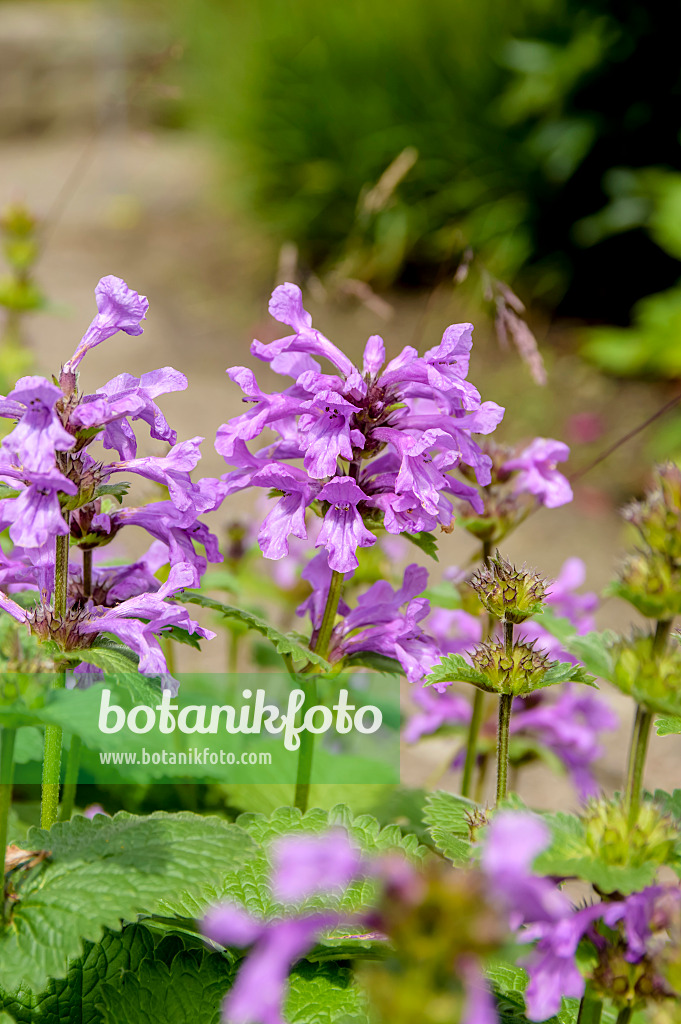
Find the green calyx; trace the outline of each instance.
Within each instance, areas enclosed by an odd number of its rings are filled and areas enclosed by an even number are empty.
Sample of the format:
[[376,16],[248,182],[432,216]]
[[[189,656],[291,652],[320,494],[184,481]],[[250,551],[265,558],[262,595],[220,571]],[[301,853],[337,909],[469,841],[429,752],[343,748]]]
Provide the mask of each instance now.
[[497,552],[494,557],[490,558],[488,564],[476,572],[469,582],[486,610],[497,619],[515,624],[521,623],[532,616],[542,612],[546,589],[546,581],[536,573],[523,568],[519,570]]
[[661,555],[671,563],[681,563],[681,469],[675,464],[671,462],[656,467],[653,486],[642,501],[633,502],[624,508],[622,514],[625,519],[636,527],[645,545],[652,551]]
[[478,646],[470,655],[475,669],[485,676],[492,690],[501,694],[517,696],[528,693],[542,685],[543,679],[552,664],[544,653],[535,650],[535,642],[516,642],[509,653],[502,640],[491,640]]

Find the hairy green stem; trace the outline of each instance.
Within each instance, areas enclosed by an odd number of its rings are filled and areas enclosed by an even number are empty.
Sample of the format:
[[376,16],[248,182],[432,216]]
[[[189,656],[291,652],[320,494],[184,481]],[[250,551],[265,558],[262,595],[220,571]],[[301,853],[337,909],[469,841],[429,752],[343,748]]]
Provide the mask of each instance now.
[[[473,774],[477,759],[477,746],[484,713],[485,697],[484,691],[476,689],[474,694],[471,718],[468,729],[465,759],[461,784],[461,794],[465,797],[470,797],[472,786]],[[491,554],[491,541],[483,541],[481,557],[484,564],[488,564]],[[487,639],[491,634],[493,627],[493,616],[487,616],[485,633],[483,640]]]
[[[322,657],[327,657],[331,636],[339,605],[344,574],[333,570],[321,625],[312,649]],[[301,742],[298,760],[294,805],[304,813],[308,805],[315,735],[307,731],[300,733]],[[317,688],[314,676],[302,677],[300,681],[305,693],[305,701],[300,714],[304,716],[306,708],[317,703]]]
[[74,811],[80,762],[81,744],[81,738],[73,734],[69,750],[66,766],[60,813],[60,820],[69,821]]
[[600,1024],[603,1007],[603,1003],[602,999],[595,995],[589,982],[587,982],[584,994],[581,1000],[576,1024]]
[[54,612],[55,618],[60,619],[65,616],[67,607],[68,583],[69,541],[69,535],[56,537],[54,605]]
[[[499,711],[497,745],[497,779],[496,802],[497,806],[505,797],[507,792],[509,757],[509,735],[513,694],[501,694],[499,701]],[[513,648],[513,623],[504,621],[504,640],[506,653],[510,658]]]
[[[45,728],[41,807],[41,828],[50,829],[58,818],[62,739],[62,727],[49,723]],[[68,593],[69,533],[56,537],[55,562],[54,608],[54,616],[58,621],[66,616]],[[58,671],[53,682],[53,689],[63,689],[65,685],[65,671]],[[69,517],[67,512],[65,519],[68,528]]]
[[92,560],[93,554],[91,549],[87,549],[82,551],[83,559],[83,593],[85,598],[91,597],[92,593]]
[[629,1024],[632,1016],[633,1011],[631,1006],[628,1006],[621,1009],[617,1017],[616,1024]]
[[12,796],[14,761],[14,751],[16,735],[16,729],[3,728],[0,734],[0,859],[2,863],[2,886],[0,890],[0,924],[5,925],[4,865],[8,834],[8,824],[9,812],[11,808]]
[[[43,763],[41,809],[41,825],[43,829],[49,830],[58,819],[62,741],[62,727],[49,723],[45,728],[44,756]],[[52,689],[63,689],[65,685],[65,673],[60,671],[55,678]]]
[[[651,727],[654,715],[644,704],[638,704],[635,717],[628,757],[625,803],[628,810],[628,826],[632,828],[638,818],[646,759]],[[664,651],[672,623],[671,620],[658,620],[652,647],[652,659],[657,661]]]

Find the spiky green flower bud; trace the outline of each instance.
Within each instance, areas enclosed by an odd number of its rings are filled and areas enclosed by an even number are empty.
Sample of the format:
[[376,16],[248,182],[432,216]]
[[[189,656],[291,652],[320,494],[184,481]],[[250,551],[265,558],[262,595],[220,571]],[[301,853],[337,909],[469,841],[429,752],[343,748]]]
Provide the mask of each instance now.
[[545,654],[534,649],[536,641],[530,642],[516,642],[509,653],[502,640],[492,640],[480,645],[472,652],[471,659],[475,668],[485,676],[493,690],[501,694],[517,696],[535,689],[552,664]]
[[642,501],[632,502],[623,509],[622,516],[636,527],[647,547],[664,558],[672,565],[681,563],[681,470],[675,463],[669,462],[663,465],[656,467],[653,486]]
[[599,859],[611,865],[638,868],[649,862],[663,864],[667,862],[678,838],[678,827],[671,817],[663,813],[657,805],[649,801],[641,804],[636,821],[630,826],[628,819],[628,810],[621,800],[610,801],[601,799],[589,802],[583,816],[586,832],[587,845]]
[[681,566],[675,567],[662,555],[653,551],[645,552],[639,550],[635,552],[624,561],[619,568],[617,579],[608,587],[608,592],[627,600],[644,616],[658,620],[672,619],[681,612]]
[[488,612],[496,618],[506,622],[518,624],[532,616],[542,612],[547,587],[544,579],[536,573],[525,568],[518,569],[497,552],[485,566],[473,574],[470,582],[480,601]]
[[610,649],[613,665],[612,682],[624,693],[632,697],[652,711],[674,715],[681,715],[681,646],[674,642],[660,652],[654,650],[654,635],[635,631],[630,637],[617,639]]

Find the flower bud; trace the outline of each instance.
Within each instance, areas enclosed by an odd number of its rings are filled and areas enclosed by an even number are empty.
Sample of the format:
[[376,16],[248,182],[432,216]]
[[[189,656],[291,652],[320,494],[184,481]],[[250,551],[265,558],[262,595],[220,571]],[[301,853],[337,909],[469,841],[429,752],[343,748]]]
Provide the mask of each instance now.
[[673,565],[681,562],[681,468],[670,462],[656,468],[653,488],[647,492],[643,500],[630,503],[622,511],[623,518],[636,527],[647,547]]
[[490,559],[487,565],[476,572],[471,579],[471,585],[478,595],[479,599],[488,612],[498,619],[516,624],[521,623],[534,614],[541,613],[546,590],[546,582],[538,574],[524,569],[518,570],[497,551],[496,555]]
[[681,716],[681,646],[674,642],[660,652],[653,652],[654,636],[636,631],[628,638],[620,638],[610,649],[613,660],[612,682],[624,693],[633,697],[652,711]]
[[610,801],[602,799],[592,801],[587,805],[583,818],[585,826],[587,845],[598,858],[610,865],[637,868],[649,862],[664,864],[673,850],[678,836],[677,826],[672,818],[664,814],[654,803],[647,801],[641,804],[636,821],[630,826],[628,818],[628,810],[620,800]]
[[636,551],[623,562],[618,571],[618,578],[608,587],[608,592],[622,598],[632,604],[642,615],[659,620],[671,619],[681,613],[681,567],[675,568],[663,555],[653,552]]
[[529,692],[540,683],[551,662],[543,653],[534,649],[536,641],[529,643],[520,641],[515,643],[509,654],[502,640],[491,640],[478,646],[471,654],[471,659],[475,668],[485,675],[491,686],[498,693],[510,695],[518,695]]

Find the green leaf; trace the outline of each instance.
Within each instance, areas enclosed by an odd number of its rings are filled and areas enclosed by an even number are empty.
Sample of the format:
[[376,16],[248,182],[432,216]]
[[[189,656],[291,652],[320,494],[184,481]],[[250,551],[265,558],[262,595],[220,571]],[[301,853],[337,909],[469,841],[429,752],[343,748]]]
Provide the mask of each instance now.
[[21,1024],[62,1024],[63,1020],[82,1024],[100,1024],[101,1018],[96,1006],[102,984],[108,981],[116,983],[128,972],[137,970],[144,958],[154,955],[154,940],[148,929],[140,925],[129,925],[120,932],[106,931],[98,944],[85,943],[84,956],[70,963],[67,976],[62,979],[51,979],[43,992],[36,995],[24,986],[11,993],[0,994],[0,1008],[7,1009]]
[[130,487],[130,483],[126,481],[122,481],[115,484],[102,484],[98,486],[95,492],[95,498],[106,496],[112,496],[120,504],[122,504],[123,499],[127,494]]
[[[240,816],[236,822],[260,848],[258,854],[237,870],[228,875],[216,896],[241,905],[257,917],[277,916],[285,911],[285,907],[274,900],[269,883],[271,867],[268,853],[272,843],[283,836],[294,834],[320,834],[329,828],[340,827],[346,829],[351,841],[368,856],[378,856],[392,852],[400,852],[413,862],[419,863],[427,852],[413,835],[403,836],[398,826],[392,825],[382,829],[376,819],[368,815],[353,816],[347,806],[339,805],[327,812],[317,808],[309,810],[304,816],[294,807],[281,807],[270,816],[248,813]],[[376,896],[377,884],[373,877],[351,883],[343,892],[325,893],[310,897],[298,906],[305,911],[324,908],[344,914],[354,914],[371,907]],[[318,947],[332,950],[342,944],[346,958],[354,948],[356,955],[364,955],[373,942],[369,936],[350,940],[347,933],[356,934],[357,928],[339,928],[323,938]],[[194,903],[190,902],[174,910],[186,916],[195,916]]]
[[121,918],[131,919],[138,913],[155,913],[162,906],[165,914],[191,899],[199,914],[215,897],[214,886],[254,854],[253,842],[241,828],[214,817],[204,817],[184,812],[173,814],[158,812],[144,818],[120,812],[112,819],[99,816],[92,821],[78,816],[69,822],[55,824],[49,833],[31,828],[27,840],[30,849],[51,851],[50,860],[21,878],[20,898],[13,907],[10,926],[0,933],[0,985],[6,989],[22,981],[35,990],[42,990],[48,977],[64,977],[69,959],[81,955],[83,940],[98,941],[104,927],[117,929]]
[[612,631],[592,632],[578,636],[570,620],[555,615],[549,607],[545,607],[541,625],[560,641],[564,649],[578,658],[589,672],[598,677],[611,681],[614,673],[614,667],[609,648],[616,635]]
[[585,671],[581,665],[575,665],[570,662],[565,662],[553,661],[549,668],[544,674],[539,684],[532,687],[532,690],[563,683],[569,681],[577,682],[596,687],[596,683],[594,677]]
[[671,815],[681,823],[681,789],[676,789],[671,793],[659,789],[654,792],[653,797],[654,802],[658,804],[663,813]]
[[206,596],[197,591],[186,591],[177,598],[183,602],[193,603],[220,613],[226,618],[244,623],[248,628],[258,632],[267,638],[275,647],[278,652],[283,655],[290,655],[294,660],[311,662],[325,670],[330,670],[329,663],[306,646],[293,634],[284,634],[272,627],[263,619],[246,610],[227,605]]
[[99,986],[98,1001],[102,1024],[146,1024],[154,1019],[166,1024],[186,1024],[189,1020],[203,1024],[219,1024],[221,1017],[221,1003],[232,982],[234,971],[233,965],[221,955],[202,950],[181,949],[168,965],[161,958],[145,959],[136,972],[127,971],[118,978]]
[[294,971],[290,978],[290,986],[284,1016],[288,1024],[370,1024],[366,997],[355,981],[351,970],[332,964],[316,967],[304,961]]
[[551,847],[539,854],[534,864],[534,870],[539,874],[579,878],[590,883],[604,893],[617,892],[627,895],[652,883],[657,874],[659,863],[651,860],[635,866],[607,863],[588,845],[584,823],[574,815],[561,812],[543,817],[553,832]]
[[386,675],[400,675],[404,674],[404,670],[398,660],[370,651],[358,652],[344,659],[342,663],[342,669],[347,670],[351,670],[358,667],[367,667],[378,673]]
[[90,648],[71,652],[65,652],[63,657],[74,665],[84,662],[95,666],[110,675],[125,675],[137,672],[138,658],[130,649],[123,645],[108,640],[104,637],[98,637]]
[[442,659],[426,678],[423,685],[427,686],[444,682],[468,682],[487,692],[496,692],[490,684],[486,676],[472,667],[461,654],[449,654]]
[[468,823],[470,814],[477,809],[474,802],[441,790],[428,796],[423,816],[423,820],[428,827],[429,833],[437,849],[456,864],[466,863],[470,859],[471,853],[470,827]]
[[665,715],[657,716],[655,724],[657,734],[661,736],[681,734],[681,717]]
[[434,535],[428,532],[422,532],[414,534],[406,532],[400,535],[408,541],[413,544],[434,560],[439,561],[437,553],[438,549],[437,545],[437,541]]

